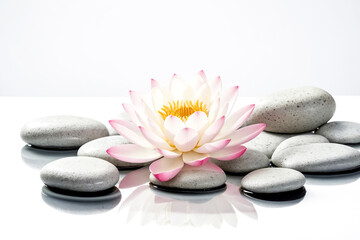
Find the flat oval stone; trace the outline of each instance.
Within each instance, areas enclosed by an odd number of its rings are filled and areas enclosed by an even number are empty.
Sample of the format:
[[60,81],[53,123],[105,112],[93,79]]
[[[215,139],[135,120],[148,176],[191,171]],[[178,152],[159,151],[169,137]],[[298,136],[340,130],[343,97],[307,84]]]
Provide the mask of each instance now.
[[247,173],[260,168],[264,168],[269,167],[270,161],[268,157],[264,154],[258,151],[251,149],[247,149],[245,153],[240,157],[233,160],[227,161],[222,161],[214,159],[211,159],[211,161],[221,168],[226,172],[230,173],[241,174]]
[[314,134],[302,134],[304,135],[300,135],[289,138],[280,143],[278,147],[276,149],[272,156],[273,157],[279,152],[282,150],[290,147],[304,145],[314,143],[329,143],[329,140],[324,137],[320,135]]
[[24,125],[20,133],[22,139],[33,146],[44,148],[65,149],[77,148],[85,143],[95,139],[110,135],[105,125],[98,121],[87,118],[75,116],[47,116],[49,117],[44,117],[33,120]]
[[251,116],[247,122],[247,124],[266,123],[265,131],[280,133],[298,133],[312,131],[330,120],[334,113],[336,108],[335,100],[333,98],[330,94],[322,89],[314,87],[297,87],[299,88],[286,89],[258,99],[255,104],[256,106]]
[[302,172],[309,173],[329,173],[346,171],[354,169],[360,166],[360,152],[357,150],[351,147],[339,144],[331,143],[314,143],[300,146],[296,146],[284,149],[277,154],[272,159],[273,164],[279,167],[283,167],[295,169]]
[[333,121],[335,122],[330,122],[320,127],[316,132],[316,133],[321,135],[327,138],[330,142],[334,143],[349,144],[353,144],[360,143],[360,124],[358,123],[346,121]]
[[119,179],[119,172],[115,166],[104,160],[91,157],[68,157],[57,160],[46,165],[41,170],[40,175],[41,179],[47,186],[64,190],[80,192],[97,192],[109,189],[117,183]]
[[182,170],[172,179],[168,181],[164,182],[158,180],[150,173],[150,182],[155,185],[162,187],[175,189],[196,190],[204,190],[219,187],[225,184],[226,180],[226,176],[222,169],[210,162],[209,162],[199,167],[190,166],[185,164]]
[[117,135],[113,135],[115,136],[109,136],[93,140],[85,144],[80,147],[77,153],[78,156],[86,156],[100,158],[109,162],[119,168],[131,168],[144,166],[148,164],[149,163],[131,163],[122,161],[114,158],[107,154],[106,150],[113,146],[125,144],[129,144],[131,142],[127,141],[124,137]]
[[296,135],[292,134],[279,134],[266,132],[262,131],[257,137],[243,145],[249,149],[251,149],[256,150],[263,153],[269,158],[271,158],[273,153],[280,143],[285,140]]
[[306,180],[304,175],[300,172],[292,169],[282,168],[262,168],[254,171],[248,174],[242,179],[241,183],[241,187],[246,190],[256,193],[275,193],[286,192],[296,190],[304,186]]

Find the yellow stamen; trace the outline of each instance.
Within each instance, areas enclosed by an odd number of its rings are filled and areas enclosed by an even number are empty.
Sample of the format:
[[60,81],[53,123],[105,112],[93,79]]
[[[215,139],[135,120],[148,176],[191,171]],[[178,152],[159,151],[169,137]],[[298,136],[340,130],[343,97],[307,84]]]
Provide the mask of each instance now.
[[195,112],[200,111],[205,112],[208,116],[208,109],[207,105],[203,103],[204,102],[198,100],[194,101],[190,100],[185,100],[187,101],[181,100],[182,101],[177,100],[176,102],[174,101],[169,101],[167,105],[163,105],[163,107],[158,111],[164,120],[169,116],[171,115],[175,116],[179,118],[183,121],[186,121],[189,116]]

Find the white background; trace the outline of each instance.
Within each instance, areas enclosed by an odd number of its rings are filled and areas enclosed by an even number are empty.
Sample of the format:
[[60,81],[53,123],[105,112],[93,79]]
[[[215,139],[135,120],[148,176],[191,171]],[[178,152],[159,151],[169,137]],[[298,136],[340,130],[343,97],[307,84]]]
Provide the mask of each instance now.
[[325,89],[335,95],[360,95],[360,0],[290,1],[244,1],[240,0],[204,1],[147,1],[143,0],[121,1],[111,0],[99,1],[79,0],[48,1],[0,0],[0,96],[127,96],[128,89],[148,91],[151,77],[161,81],[168,81],[174,72],[188,77],[202,69],[210,76],[221,76],[226,86],[239,85],[241,96],[259,96],[283,88],[305,85],[314,85]]

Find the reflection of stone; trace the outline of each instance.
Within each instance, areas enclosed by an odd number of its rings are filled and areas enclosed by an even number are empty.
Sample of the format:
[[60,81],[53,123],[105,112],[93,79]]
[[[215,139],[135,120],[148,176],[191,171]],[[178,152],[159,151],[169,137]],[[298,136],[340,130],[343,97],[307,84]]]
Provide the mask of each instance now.
[[118,205],[121,199],[121,195],[119,191],[117,195],[116,193],[113,198],[109,198],[108,200],[90,201],[89,200],[77,201],[65,200],[49,196],[43,193],[42,194],[42,198],[45,203],[53,208],[64,212],[73,214],[86,215],[103,213],[109,211]]
[[77,152],[77,150],[48,150],[36,148],[32,147],[28,145],[26,145],[22,148],[21,153],[21,155],[24,162],[29,166],[36,169],[40,169],[47,164],[55,160],[66,157],[76,156]]
[[253,204],[246,200],[240,193],[238,187],[228,182],[226,191],[207,194],[190,194],[170,193],[152,189],[147,185],[143,185],[136,188],[125,200],[120,207],[119,211],[128,211],[128,221],[135,220],[136,216],[140,218],[140,223],[144,225],[153,221],[161,225],[192,225],[196,226],[211,225],[219,228],[225,222],[230,225],[236,226],[238,221],[238,213],[242,214],[253,219],[257,219],[257,214]]

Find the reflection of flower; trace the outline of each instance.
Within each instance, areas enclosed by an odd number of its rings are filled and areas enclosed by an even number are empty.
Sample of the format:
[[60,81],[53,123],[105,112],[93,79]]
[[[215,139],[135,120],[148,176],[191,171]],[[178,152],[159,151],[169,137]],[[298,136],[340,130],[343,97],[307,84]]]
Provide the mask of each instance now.
[[247,200],[240,192],[238,187],[228,182],[226,190],[214,193],[202,194],[189,194],[171,193],[150,189],[148,185],[143,185],[148,178],[149,170],[144,168],[128,173],[120,183],[119,187],[123,189],[126,188],[134,188],[131,194],[121,203],[120,209],[121,213],[127,211],[128,214],[127,221],[135,221],[135,218],[140,217],[141,224],[146,224],[153,221],[162,225],[191,225],[198,226],[211,225],[215,227],[220,227],[224,222],[235,227],[238,221],[238,213],[246,216],[252,219],[257,219],[257,213],[252,203]]
[[255,137],[265,128],[265,124],[257,124],[241,128],[242,124],[246,121],[254,109],[254,104],[242,108],[230,115],[231,110],[238,92],[237,86],[221,92],[221,81],[220,77],[208,81],[203,70],[188,82],[183,81],[178,75],[174,75],[168,89],[152,79],[151,97],[144,96],[130,90],[130,96],[133,104],[122,104],[131,121],[119,120],[111,120],[110,123],[117,132],[134,144],[129,144],[111,147],[107,151],[109,155],[120,160],[134,163],[147,162],[159,159],[150,165],[150,171],[159,181],[167,181],[177,175],[184,165],[199,166],[207,162],[210,157],[220,160],[232,160],[242,155],[246,149],[242,144]]

